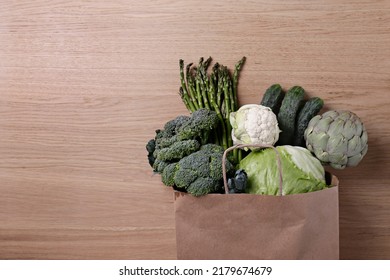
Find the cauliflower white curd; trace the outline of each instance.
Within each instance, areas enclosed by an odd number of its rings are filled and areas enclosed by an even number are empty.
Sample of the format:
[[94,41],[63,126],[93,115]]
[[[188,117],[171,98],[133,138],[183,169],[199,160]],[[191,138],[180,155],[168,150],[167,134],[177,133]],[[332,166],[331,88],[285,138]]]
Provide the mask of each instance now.
[[278,141],[280,130],[278,126],[277,118],[270,108],[261,105],[253,104],[248,104],[239,108],[239,110],[231,113],[229,119],[232,126],[232,138],[234,144],[249,144],[274,145]]

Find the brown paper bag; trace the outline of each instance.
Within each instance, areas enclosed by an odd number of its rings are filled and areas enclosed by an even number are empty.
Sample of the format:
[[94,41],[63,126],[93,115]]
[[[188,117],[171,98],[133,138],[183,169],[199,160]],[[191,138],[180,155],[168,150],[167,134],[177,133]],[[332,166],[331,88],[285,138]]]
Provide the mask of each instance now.
[[268,196],[249,194],[211,194],[200,197],[196,197],[180,192],[174,192],[174,200],[176,231],[177,253],[177,259],[339,259],[339,219],[338,196],[338,181],[336,177],[332,176],[331,188],[308,193],[282,196]]

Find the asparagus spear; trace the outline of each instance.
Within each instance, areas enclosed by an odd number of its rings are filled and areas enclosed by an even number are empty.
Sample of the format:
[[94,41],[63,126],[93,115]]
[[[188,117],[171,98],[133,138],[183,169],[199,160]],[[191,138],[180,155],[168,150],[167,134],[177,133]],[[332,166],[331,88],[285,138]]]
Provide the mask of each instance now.
[[194,105],[189,97],[188,92],[185,81],[184,76],[184,62],[182,59],[179,61],[180,71],[180,76],[181,86],[180,95],[182,96],[183,102],[184,100],[188,103],[185,103],[187,107],[192,112],[196,111],[196,109]]
[[237,93],[238,87],[238,82],[239,74],[244,63],[245,63],[246,58],[245,56],[235,65],[235,69],[233,75],[233,90],[235,102],[236,109],[235,107],[234,111],[236,111],[238,108],[238,91]]
[[[246,60],[246,58],[245,56],[240,59],[235,66],[234,73],[233,72],[232,90],[234,98],[234,106],[235,106],[233,110],[236,111],[238,110],[239,103],[238,102],[238,84],[239,74],[242,68],[242,67]],[[236,160],[237,164],[238,163],[242,160],[242,150],[238,150],[236,148],[233,152],[233,155]]]
[[194,87],[194,83],[193,78],[191,74],[191,66],[194,64],[192,63],[191,63],[186,66],[186,84],[188,92],[189,97],[196,111],[197,109],[198,111],[199,107],[197,103],[195,95],[196,93]]
[[[186,74],[184,80],[184,62],[180,59],[180,72],[181,88],[179,92],[186,107],[192,112],[200,108],[207,108],[216,112],[221,124],[218,128],[221,132],[215,131],[214,142],[222,145],[225,149],[232,145],[231,132],[232,128],[229,121],[229,115],[238,109],[238,100],[237,91],[239,74],[246,58],[244,56],[236,65],[232,75],[225,66],[215,63],[213,67],[210,75],[208,75],[207,70],[210,65],[212,59],[210,57],[205,60],[201,57],[196,67],[191,63],[186,66]],[[238,151],[238,156],[235,152],[237,163],[240,156],[240,151]]]
[[179,89],[179,94],[181,98],[187,109],[191,112],[192,112],[192,109],[189,104],[187,99],[184,95],[183,89],[181,86]]
[[232,105],[230,103],[231,95],[229,92],[229,83],[227,70],[226,67],[223,71],[223,86],[225,110],[226,130],[228,141],[228,145],[229,147],[233,145],[231,134],[232,128],[229,119],[230,114],[231,110],[230,106]]

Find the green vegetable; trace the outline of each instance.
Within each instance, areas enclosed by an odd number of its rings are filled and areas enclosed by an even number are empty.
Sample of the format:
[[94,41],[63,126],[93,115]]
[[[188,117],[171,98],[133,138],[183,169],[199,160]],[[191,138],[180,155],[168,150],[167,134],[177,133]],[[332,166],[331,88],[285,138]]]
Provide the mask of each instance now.
[[[162,179],[163,183],[169,186],[174,186],[179,189],[184,189],[189,193],[195,196],[205,195],[209,193],[222,192],[223,190],[223,185],[222,162],[223,148],[214,144],[206,144],[201,147],[200,150],[183,158],[177,163],[169,164],[164,170],[162,174]],[[233,170],[233,166],[228,160],[226,165],[227,169],[227,173],[230,174]]]
[[281,131],[277,145],[291,145],[293,142],[293,140],[297,115],[302,105],[305,93],[303,88],[299,86],[295,86],[288,90],[284,99],[283,99],[281,107],[278,116],[279,127]]
[[152,168],[153,166],[153,171],[157,173],[162,173],[165,168],[169,165],[169,162],[164,161],[157,159],[155,159]]
[[323,100],[321,98],[317,97],[312,97],[314,98],[309,99],[304,105],[301,111],[299,112],[297,120],[293,145],[298,146],[306,147],[305,143],[304,134],[305,131],[311,119],[320,112],[324,104]]
[[153,167],[153,166],[155,159],[153,155],[154,151],[155,151],[155,147],[156,143],[155,144],[155,139],[150,139],[146,145],[146,149],[148,153],[147,158],[148,156],[148,161],[151,167]]
[[194,112],[193,112],[190,119],[182,123],[181,127],[176,127],[176,133],[178,136],[179,140],[192,139],[199,137],[201,144],[206,144],[209,138],[209,134],[212,129],[216,128],[219,120],[216,113],[207,109],[200,109]]
[[176,130],[179,130],[181,126],[190,120],[190,116],[179,116],[174,119],[169,121],[164,125],[164,129],[162,130],[156,130],[155,143],[156,147],[159,149],[170,146],[171,145],[176,141],[177,141],[177,137],[173,137],[176,135]]
[[167,186],[174,186],[175,182],[174,181],[174,176],[179,166],[177,162],[169,164],[163,169],[161,176],[163,184],[164,184]]
[[[211,139],[210,142],[220,145],[225,149],[233,144],[231,136],[231,126],[229,122],[229,116],[231,112],[235,112],[238,108],[238,82],[239,74],[246,59],[244,56],[236,65],[232,76],[228,68],[218,63],[215,63],[210,74],[206,72],[211,62],[211,56],[206,60],[201,57],[197,66],[191,63],[184,67],[184,62],[181,58],[179,61],[180,73],[180,82],[181,86],[179,92],[183,102],[189,111],[193,112],[201,108],[206,108],[210,110],[215,111],[219,120],[219,124],[214,133],[210,135]],[[239,160],[237,151],[235,152],[235,162]]]
[[171,146],[164,148],[162,148],[159,152],[157,156],[157,159],[164,161],[180,160],[182,158],[198,150],[200,146],[199,142],[196,140],[182,140],[184,141],[180,141],[174,142]]
[[[283,195],[311,192],[323,189],[327,187],[325,180],[325,172],[323,167],[318,159],[311,155],[310,151],[304,148],[286,145],[276,147],[280,154],[281,160],[283,183]],[[239,169],[244,169],[248,176],[248,179],[246,191],[247,193],[267,195],[275,195],[279,194],[279,172],[277,164],[277,156],[274,150],[269,148],[258,151],[253,151],[242,160],[239,165]]]
[[185,116],[180,116],[166,123],[163,130],[156,130],[156,136],[147,143],[146,147],[148,154],[148,160],[154,171],[161,174],[167,166],[172,163],[178,161],[184,157],[198,150],[202,144],[208,143],[210,132],[218,126],[218,118],[215,112],[205,109],[200,109],[192,113],[191,117]]
[[306,130],[304,135],[307,148],[324,164],[328,164],[334,168],[338,169],[342,169],[349,166],[357,166],[367,152],[368,148],[368,137],[367,132],[363,124],[357,115],[350,111],[332,110],[320,115],[318,115],[311,119]]
[[229,194],[230,193],[245,193],[245,191],[247,183],[247,175],[245,171],[241,169],[237,170],[234,177],[233,178],[229,178],[228,183]]
[[275,115],[278,115],[280,108],[281,105],[284,98],[284,93],[281,86],[278,84],[274,84],[269,87],[264,94],[262,100],[260,104],[261,105],[271,108],[271,109]]

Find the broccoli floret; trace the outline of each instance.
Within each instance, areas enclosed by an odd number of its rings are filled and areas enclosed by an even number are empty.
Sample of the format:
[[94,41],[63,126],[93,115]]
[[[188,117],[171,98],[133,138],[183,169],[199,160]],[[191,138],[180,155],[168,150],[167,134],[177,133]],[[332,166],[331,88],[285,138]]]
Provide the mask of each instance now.
[[206,144],[208,139],[209,132],[213,129],[217,127],[219,120],[216,112],[208,110],[203,108],[196,111],[192,113],[191,118],[185,122],[181,126],[176,129],[176,133],[179,139],[181,140],[199,138],[202,144]]
[[221,187],[219,180],[217,180],[210,178],[206,178],[200,177],[202,178],[198,178],[187,188],[187,192],[195,196],[199,196],[208,194],[209,193],[214,193],[220,191]]
[[[188,192],[195,196],[222,191],[222,158],[223,152],[213,144],[208,144],[213,146],[204,147],[202,146],[200,150],[189,155],[183,158],[173,167],[165,168],[163,174],[166,182],[172,183],[172,177],[174,185],[178,188],[183,188]],[[233,172],[233,165],[227,160],[226,165],[227,174]]]
[[198,151],[180,160],[178,164],[178,169],[175,174],[174,181],[175,179],[175,185],[179,188],[186,188],[192,183],[199,177],[208,177],[210,172],[209,167],[209,156],[202,152]]
[[214,178],[221,178],[223,177],[222,164],[222,154],[218,154],[217,156],[212,157],[211,156],[209,161],[210,171],[210,176]]
[[161,176],[162,180],[163,183],[167,186],[174,186],[174,175],[178,168],[178,164],[176,163],[172,163],[168,165],[164,168],[164,169]]
[[177,135],[175,135],[171,137],[167,137],[157,138],[156,141],[156,148],[159,152],[160,149],[166,148],[170,146],[174,143],[178,141],[182,141],[183,140],[179,140]]
[[165,167],[169,165],[169,162],[162,161],[156,158],[154,162],[152,167],[153,167],[154,172],[161,173],[162,173],[165,168]]
[[167,122],[164,126],[164,131],[167,138],[168,135],[168,137],[172,136],[176,134],[176,130],[178,130],[182,125],[188,121],[191,117],[187,116],[179,116],[174,119],[170,121]]
[[166,148],[160,149],[157,155],[157,159],[164,161],[180,160],[182,158],[198,150],[200,146],[199,142],[195,140],[183,140],[185,141],[181,141],[175,142],[170,146]]
[[156,148],[159,149],[163,148],[168,147],[177,141],[182,140],[177,138],[176,131],[191,118],[188,116],[179,116],[174,119],[169,121],[164,125],[164,130],[159,130],[161,129],[156,130],[156,135],[155,139],[156,143]]
[[[212,144],[206,144],[201,146],[200,150],[202,150],[208,153],[221,153],[223,156],[224,151],[223,147],[218,145]],[[235,159],[233,154],[232,153],[228,153],[227,156],[227,160],[231,162],[234,162]],[[233,174],[229,174],[227,175],[231,175]]]
[[202,145],[200,149],[201,150],[207,153],[219,153],[223,154],[224,150],[223,147],[215,144],[204,144],[206,145]]
[[[174,174],[171,176],[173,176],[174,184],[177,188],[182,189],[186,189],[193,182],[198,178],[198,172],[195,170],[183,168],[182,169],[180,164],[178,164],[178,168]],[[169,176],[171,175],[166,175]]]

